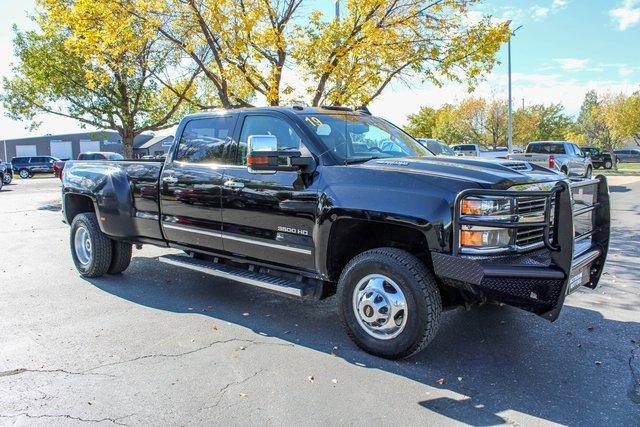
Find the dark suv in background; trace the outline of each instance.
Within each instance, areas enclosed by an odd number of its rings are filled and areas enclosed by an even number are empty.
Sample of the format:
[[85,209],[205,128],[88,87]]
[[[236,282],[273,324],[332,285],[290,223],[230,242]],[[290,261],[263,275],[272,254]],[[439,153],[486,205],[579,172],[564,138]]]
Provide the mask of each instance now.
[[22,179],[31,178],[34,174],[43,173],[53,173],[53,164],[59,159],[49,156],[33,156],[29,157],[14,157],[11,162],[14,171],[17,171],[19,175]]
[[613,165],[611,154],[607,152],[602,152],[599,148],[595,147],[582,147],[581,150],[591,158],[594,168],[598,168],[611,169]]
[[9,184],[12,182],[13,176],[13,172],[11,163],[5,162],[0,161],[0,164],[1,180],[3,184]]

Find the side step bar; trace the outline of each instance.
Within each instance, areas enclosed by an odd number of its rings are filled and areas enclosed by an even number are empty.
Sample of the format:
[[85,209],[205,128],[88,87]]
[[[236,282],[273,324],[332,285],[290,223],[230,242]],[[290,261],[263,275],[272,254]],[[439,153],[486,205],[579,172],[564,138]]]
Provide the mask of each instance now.
[[295,281],[230,266],[220,263],[210,262],[193,258],[187,255],[167,255],[159,257],[159,261],[167,264],[185,268],[213,276],[222,278],[266,289],[272,291],[303,299],[315,299],[316,289],[315,285]]

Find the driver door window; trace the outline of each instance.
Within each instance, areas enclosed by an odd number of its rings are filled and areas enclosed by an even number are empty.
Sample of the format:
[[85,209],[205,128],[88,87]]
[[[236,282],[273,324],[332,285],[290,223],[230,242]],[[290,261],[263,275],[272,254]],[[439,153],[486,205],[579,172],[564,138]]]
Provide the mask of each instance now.
[[286,121],[278,117],[257,115],[250,115],[245,118],[239,140],[239,147],[237,160],[238,164],[246,165],[247,143],[249,136],[256,135],[274,135],[277,139],[278,147],[278,151],[304,151],[305,149],[301,138],[294,128]]

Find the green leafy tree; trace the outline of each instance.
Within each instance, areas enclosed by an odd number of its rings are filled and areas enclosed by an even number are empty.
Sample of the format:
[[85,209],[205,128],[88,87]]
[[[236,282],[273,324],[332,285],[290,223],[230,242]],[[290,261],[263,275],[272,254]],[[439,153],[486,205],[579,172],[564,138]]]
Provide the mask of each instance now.
[[460,118],[458,109],[454,106],[448,104],[437,110],[434,127],[433,126],[432,137],[441,140],[447,144],[451,145],[463,142],[464,130]]
[[610,153],[615,170],[617,170],[617,162],[614,150],[618,148],[622,140],[612,132],[611,126],[611,120],[606,119],[608,114],[611,118],[611,107],[607,105],[607,100],[599,97],[595,91],[590,91],[585,96],[577,122],[576,127],[584,136],[584,140],[586,144],[599,146]]
[[433,108],[424,106],[415,114],[411,114],[407,117],[408,123],[404,128],[407,132],[415,137],[426,138],[433,138],[433,130],[435,126],[437,111]]

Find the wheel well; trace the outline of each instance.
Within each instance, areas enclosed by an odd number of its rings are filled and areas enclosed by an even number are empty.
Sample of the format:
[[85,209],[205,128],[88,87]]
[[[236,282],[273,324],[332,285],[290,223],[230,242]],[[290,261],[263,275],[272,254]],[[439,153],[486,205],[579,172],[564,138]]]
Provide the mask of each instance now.
[[405,226],[371,221],[345,219],[338,221],[333,225],[328,246],[327,267],[331,280],[337,281],[345,265],[356,255],[368,250],[379,247],[393,247],[405,250],[413,254],[423,261],[430,265],[428,245],[425,235],[417,229]]
[[88,212],[95,212],[95,207],[92,199],[86,196],[75,194],[66,194],[65,197],[64,210],[66,219],[68,224],[71,224],[73,220],[78,214]]

